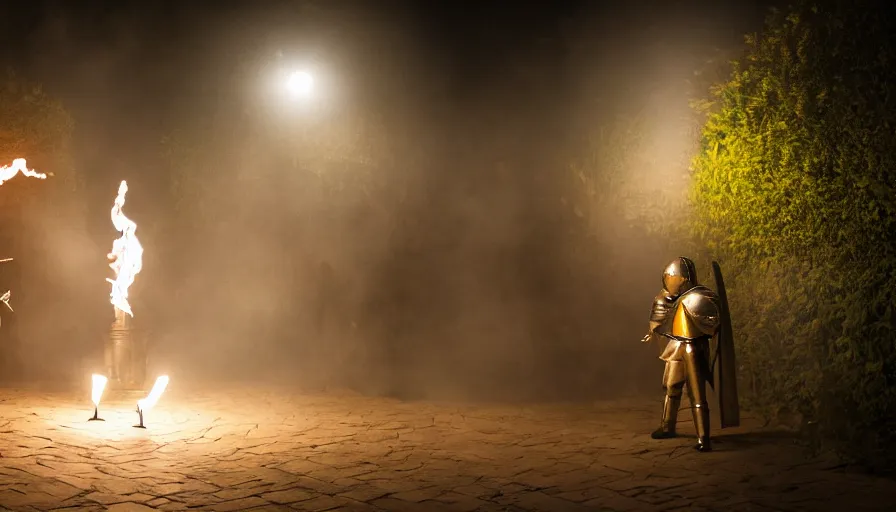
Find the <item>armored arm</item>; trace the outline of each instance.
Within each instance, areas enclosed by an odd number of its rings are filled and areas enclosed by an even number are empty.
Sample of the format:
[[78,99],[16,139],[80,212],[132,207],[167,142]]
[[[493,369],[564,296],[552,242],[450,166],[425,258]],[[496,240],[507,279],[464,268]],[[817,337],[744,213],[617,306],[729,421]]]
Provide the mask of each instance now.
[[653,339],[655,329],[660,326],[668,315],[674,302],[673,298],[670,297],[665,290],[661,290],[654,299],[649,319],[649,330],[647,335],[642,338],[642,342],[647,343]]

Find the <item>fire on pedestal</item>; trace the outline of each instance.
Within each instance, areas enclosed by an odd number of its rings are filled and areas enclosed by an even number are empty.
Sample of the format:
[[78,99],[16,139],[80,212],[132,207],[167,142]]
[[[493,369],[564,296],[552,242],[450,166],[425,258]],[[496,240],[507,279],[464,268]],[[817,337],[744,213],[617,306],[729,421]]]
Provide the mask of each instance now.
[[106,341],[105,354],[105,364],[111,387],[117,389],[140,390],[145,385],[147,360],[145,330],[133,328],[133,318],[120,310],[115,309],[115,320],[112,324]]
[[105,355],[107,369],[111,386],[116,388],[133,389],[140,389],[144,383],[146,374],[146,350],[145,337],[142,330],[135,330],[133,324],[133,313],[128,298],[128,291],[142,267],[143,249],[135,234],[137,225],[123,214],[123,208],[128,187],[126,182],[122,181],[111,211],[111,219],[114,226],[122,235],[113,242],[112,250],[108,255],[110,266],[115,273],[115,279],[106,279],[112,286],[110,301],[114,308],[115,316],[106,344]]

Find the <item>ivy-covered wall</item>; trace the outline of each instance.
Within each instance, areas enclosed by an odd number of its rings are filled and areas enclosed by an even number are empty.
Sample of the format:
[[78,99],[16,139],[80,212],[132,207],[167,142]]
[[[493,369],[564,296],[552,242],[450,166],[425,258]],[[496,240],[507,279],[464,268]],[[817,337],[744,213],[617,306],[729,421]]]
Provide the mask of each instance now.
[[737,339],[741,387],[748,404],[769,414],[795,413],[817,438],[874,467],[886,467],[896,456],[896,244],[896,77],[893,14],[847,2],[827,2],[823,8],[804,1],[790,10],[772,13],[762,34],[747,37],[748,49],[727,80],[714,89],[713,100],[701,106],[708,114],[701,151],[695,159],[692,198],[695,214],[691,228],[707,254],[720,260],[726,272]]

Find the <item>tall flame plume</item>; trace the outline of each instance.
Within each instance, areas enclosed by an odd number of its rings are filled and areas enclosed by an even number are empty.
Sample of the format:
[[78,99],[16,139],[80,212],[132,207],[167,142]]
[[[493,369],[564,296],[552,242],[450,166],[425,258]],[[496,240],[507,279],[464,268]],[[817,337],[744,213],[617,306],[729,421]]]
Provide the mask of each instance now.
[[133,313],[128,300],[128,290],[133,283],[137,274],[142,270],[142,261],[143,249],[135,233],[137,224],[124,215],[123,208],[128,187],[126,181],[122,181],[111,211],[111,220],[116,229],[121,232],[121,236],[113,242],[112,250],[108,255],[110,262],[110,267],[115,273],[115,279],[106,279],[112,286],[110,301],[115,308],[133,317]]
[[11,166],[4,166],[0,167],[0,185],[1,185],[15,176],[20,173],[28,177],[33,177],[39,179],[46,179],[47,175],[43,173],[39,173],[33,170],[28,170],[26,163],[26,159],[22,158],[14,159]]

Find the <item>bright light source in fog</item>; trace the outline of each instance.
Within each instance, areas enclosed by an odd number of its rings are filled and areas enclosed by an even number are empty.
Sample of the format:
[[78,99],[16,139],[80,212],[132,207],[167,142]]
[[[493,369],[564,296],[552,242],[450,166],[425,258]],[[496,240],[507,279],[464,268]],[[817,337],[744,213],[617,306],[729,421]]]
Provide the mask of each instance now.
[[309,73],[301,71],[296,71],[289,75],[287,82],[287,88],[292,94],[305,96],[311,93],[313,86],[313,78]]

